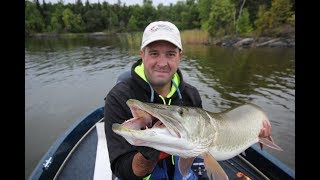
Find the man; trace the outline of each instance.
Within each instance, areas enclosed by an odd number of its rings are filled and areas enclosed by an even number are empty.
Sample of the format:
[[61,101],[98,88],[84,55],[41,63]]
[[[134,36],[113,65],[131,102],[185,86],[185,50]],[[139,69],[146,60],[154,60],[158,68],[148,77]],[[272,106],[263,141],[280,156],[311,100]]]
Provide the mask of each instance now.
[[[122,123],[132,117],[131,111],[125,102],[129,99],[137,99],[143,102],[163,103],[169,105],[191,106],[202,107],[202,102],[198,90],[194,87],[184,81],[181,72],[178,67],[183,51],[179,29],[173,24],[166,21],[157,21],[149,24],[145,29],[143,35],[140,53],[142,57],[131,67],[131,77],[115,85],[105,99],[105,130],[112,172],[121,179],[183,179],[178,169],[178,161],[179,157],[173,156],[148,147],[134,146],[130,144],[123,138],[112,131],[112,123]],[[260,132],[260,136],[268,136],[272,130],[265,125],[266,129]],[[197,179],[190,168],[187,175],[188,179]]]
[[[144,147],[132,146],[123,138],[113,132],[111,128],[113,123],[122,123],[132,117],[131,111],[126,104],[126,101],[131,98],[146,102],[160,103],[169,105],[192,106],[202,107],[202,102],[199,93],[196,88],[184,82],[181,72],[178,68],[179,63],[183,53],[180,33],[177,27],[172,23],[165,21],[157,21],[149,24],[145,29],[143,35],[140,53],[142,58],[132,66],[131,73],[131,77],[126,80],[115,85],[105,99],[105,128],[112,172],[121,179],[181,179],[182,177],[178,169],[178,158],[148,147]],[[190,169],[187,179],[196,179],[196,177]]]

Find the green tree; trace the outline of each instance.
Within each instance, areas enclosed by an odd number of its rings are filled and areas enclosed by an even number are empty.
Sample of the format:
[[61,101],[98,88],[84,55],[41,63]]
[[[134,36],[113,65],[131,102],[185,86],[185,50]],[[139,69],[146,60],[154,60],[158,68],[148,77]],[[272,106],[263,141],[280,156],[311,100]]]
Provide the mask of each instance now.
[[209,15],[210,14],[213,2],[213,0],[200,0],[198,1],[198,5],[197,8],[198,6],[199,15],[201,23],[201,28],[202,28],[206,30],[208,29]]
[[160,4],[154,8],[152,0],[143,0],[143,5],[133,5],[127,6],[118,0],[116,4],[110,4],[105,1],[102,3],[89,3],[89,0],[74,0],[74,3],[69,3],[64,6],[63,0],[59,0],[58,3],[52,4],[42,0],[42,5],[38,2],[41,0],[28,0],[25,6],[25,34],[35,32],[80,32],[107,31],[111,32],[134,31],[143,30],[144,27],[154,20],[166,20],[175,23],[181,30],[188,29],[201,28],[207,31],[212,35],[222,36],[227,35],[232,35],[238,32],[242,35],[246,35],[254,29],[258,35],[263,35],[282,36],[289,32],[291,32],[295,25],[295,0],[192,0],[180,0],[175,4],[171,4],[167,6]]
[[83,18],[86,25],[86,31],[89,32],[94,32],[101,31],[105,28],[103,26],[103,21],[101,12],[95,9],[91,9],[85,13]]
[[238,31],[240,34],[241,35],[247,35],[253,31],[252,25],[251,25],[249,17],[249,13],[247,8],[244,8],[238,21]]
[[89,0],[86,0],[84,8],[84,11],[87,12],[92,9],[92,7],[89,2]]
[[52,17],[51,16],[50,25],[48,29],[49,32],[58,32],[56,33],[62,32],[63,27],[61,23],[60,24],[60,20],[59,16],[56,16],[55,13]]
[[263,5],[259,6],[259,7],[257,15],[257,18],[254,23],[256,27],[256,32],[258,37],[259,36],[264,35],[264,32],[267,30],[265,29],[269,29],[269,24],[271,23],[267,22],[270,20],[270,12],[267,11],[265,6]]
[[182,11],[179,16],[180,17],[179,21],[180,21],[179,25],[180,29],[187,29],[189,26],[190,21],[191,17],[191,13],[185,12],[187,11]]
[[80,14],[75,14],[68,8],[64,10],[62,14],[62,19],[64,23],[65,30],[69,32],[82,32],[83,30],[83,21]]
[[288,31],[290,32],[294,25],[295,24],[291,22],[294,20],[294,14],[292,10],[292,5],[290,0],[274,0],[269,11],[268,12],[264,6],[259,7],[258,16],[257,14],[257,19],[255,22],[257,29],[256,31],[258,36],[264,35],[277,37],[280,36],[284,36]]
[[74,6],[73,7],[73,12],[76,14],[80,14],[82,16],[84,13],[84,8],[83,4],[81,0],[76,0],[76,2]]
[[234,5],[229,1],[231,0],[214,0],[212,6],[209,16],[209,19],[207,23],[208,25],[208,30],[209,34],[214,35],[221,36],[234,34],[235,32],[235,26],[234,28],[235,20],[235,10]]
[[200,27],[200,23],[199,12],[197,6],[194,1],[195,0],[187,0],[186,3],[181,3],[181,9],[182,9],[181,13],[177,16],[181,18],[176,19],[181,22],[181,28],[184,29],[191,29],[198,28]]
[[[263,5],[267,8],[265,9],[270,9],[272,1],[268,0],[245,0],[245,4],[244,7],[248,9],[250,21],[253,24],[256,18],[258,11],[258,9],[260,5]],[[236,13],[236,17],[239,17],[239,13],[241,13],[241,8],[244,2],[244,0],[231,0],[231,2],[235,5]]]
[[72,28],[71,25],[72,27],[71,22],[72,20],[74,15],[72,11],[68,8],[64,10],[62,14],[62,19],[64,23],[64,26],[67,31],[71,31]]
[[42,3],[41,10],[42,8],[42,14],[44,21],[45,27],[49,26],[50,22],[50,13],[49,8],[46,2],[44,1],[46,0],[43,0]]
[[64,27],[64,23],[62,19],[62,15],[64,10],[64,6],[62,1],[59,1],[53,8],[50,19],[50,24],[47,28],[47,31],[51,32],[55,32],[58,33],[62,32],[62,31]]
[[29,1],[25,1],[25,34],[29,34],[37,32],[43,32],[45,26],[43,18],[37,8],[35,3]]
[[273,27],[277,26],[281,24],[287,23],[288,17],[289,19],[292,15],[293,14],[292,9],[292,5],[290,0],[273,0],[272,3],[272,5],[270,9],[271,19],[272,17],[272,22],[271,22]]
[[119,27],[119,19],[117,14],[112,10],[111,9],[109,16],[110,14],[109,18],[110,26],[113,28]]
[[138,23],[137,19],[132,15],[129,20],[128,25],[128,30],[131,31],[137,31],[139,29],[137,25]]
[[143,1],[142,12],[143,18],[141,19],[137,19],[137,20],[142,22],[141,26],[144,27],[146,27],[148,24],[157,19],[157,18],[156,14],[157,16],[156,10],[154,6],[152,6],[152,0],[145,0]]
[[272,35],[277,37],[281,36],[288,36],[292,35],[289,33],[295,30],[291,30],[295,27],[292,27],[290,22],[292,19],[294,12],[293,14],[292,8],[292,4],[290,0],[274,0],[270,9],[271,21]]

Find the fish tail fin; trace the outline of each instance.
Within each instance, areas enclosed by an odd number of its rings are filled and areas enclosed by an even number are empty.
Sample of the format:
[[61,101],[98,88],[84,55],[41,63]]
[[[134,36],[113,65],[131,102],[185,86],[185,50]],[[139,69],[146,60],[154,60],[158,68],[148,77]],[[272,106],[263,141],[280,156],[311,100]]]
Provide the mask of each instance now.
[[276,144],[274,142],[271,136],[267,136],[269,137],[259,137],[260,148],[262,149],[263,147],[263,145],[265,145],[271,148],[281,151],[283,151],[283,149]]
[[228,180],[228,176],[227,175],[223,169],[215,159],[210,153],[204,153],[203,156],[204,161],[204,165],[206,169],[207,173],[207,176],[210,178],[208,179],[221,180]]

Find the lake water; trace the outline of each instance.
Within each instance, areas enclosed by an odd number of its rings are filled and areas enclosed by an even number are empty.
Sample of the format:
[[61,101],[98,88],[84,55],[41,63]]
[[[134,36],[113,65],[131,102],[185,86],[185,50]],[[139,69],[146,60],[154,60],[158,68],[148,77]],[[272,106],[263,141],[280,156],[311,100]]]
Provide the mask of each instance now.
[[[130,69],[132,64],[139,58],[139,44],[122,35],[123,36],[97,37],[59,38],[38,38],[26,39],[25,46],[25,178],[29,176],[41,158],[60,135],[83,116],[95,109],[104,105],[104,98],[115,83],[117,76],[121,73]],[[184,55],[179,66],[186,81],[198,88],[203,102],[203,109],[214,112],[219,112],[246,102],[254,103],[263,108],[269,117],[273,130],[273,139],[285,151],[279,152],[267,147],[263,148],[295,171],[295,53],[293,48],[231,48],[200,45],[184,44]]]

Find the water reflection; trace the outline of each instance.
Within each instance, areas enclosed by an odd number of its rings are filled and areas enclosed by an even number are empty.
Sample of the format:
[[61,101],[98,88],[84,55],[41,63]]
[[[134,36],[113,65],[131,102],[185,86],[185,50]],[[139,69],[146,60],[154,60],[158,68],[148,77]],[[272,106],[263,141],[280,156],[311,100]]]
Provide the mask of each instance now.
[[[240,49],[206,46],[188,45],[187,49],[185,62],[196,58],[196,63],[193,61],[187,65],[194,68],[185,68],[186,71],[194,71],[195,67],[201,75],[197,75],[200,81],[219,92],[224,100],[228,100],[230,106],[240,103],[251,101],[250,95],[255,94],[265,96],[270,99],[265,92],[266,91],[274,96],[289,96],[290,100],[294,100],[294,90],[295,86],[294,81],[294,54],[291,49]],[[274,91],[282,91],[278,93]]]

